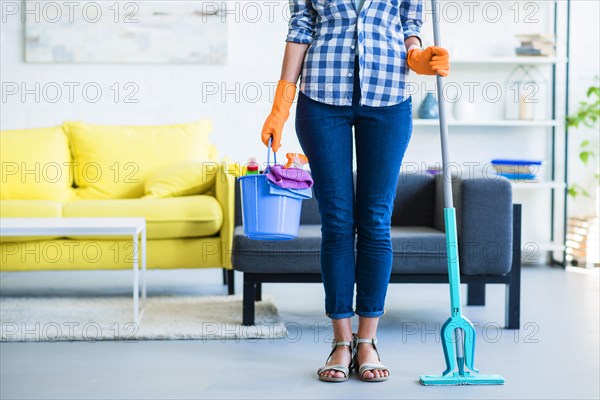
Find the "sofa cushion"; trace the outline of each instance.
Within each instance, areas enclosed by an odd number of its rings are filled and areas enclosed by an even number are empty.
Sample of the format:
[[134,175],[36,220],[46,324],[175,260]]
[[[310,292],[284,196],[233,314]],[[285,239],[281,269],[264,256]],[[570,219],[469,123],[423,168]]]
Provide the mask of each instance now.
[[160,170],[156,173],[148,177],[145,183],[144,193],[144,197],[149,197],[162,198],[184,196],[203,194],[213,187],[219,166],[216,162],[198,162],[190,161],[173,165]]
[[[132,253],[133,248],[131,238],[104,238],[94,239],[79,238],[75,240],[61,238],[56,240],[44,240],[34,243],[0,242],[0,252],[4,260],[0,265],[0,271],[69,270],[131,269],[133,260]],[[148,240],[147,253],[147,269],[206,268],[213,268],[221,265],[220,238],[216,237],[171,239]]]
[[397,274],[446,274],[448,270],[447,267],[445,233],[434,228],[418,226],[404,226],[402,227],[391,227],[391,234],[393,253],[393,260],[392,273]]
[[[297,239],[289,241],[257,241],[246,238],[243,234],[243,227],[239,226],[235,228],[232,257],[232,263],[235,269],[244,272],[267,273],[320,273],[321,225],[300,225]],[[393,251],[393,273],[414,274],[431,273],[442,274],[447,272],[445,244],[445,233],[430,227],[392,227],[391,232]]]
[[67,137],[61,127],[18,130],[8,130],[0,131],[1,188],[0,193],[0,200],[44,200],[67,201],[73,193],[70,169],[71,165],[71,159]]
[[392,226],[433,226],[434,222],[435,187],[435,179],[433,175],[422,173],[401,173],[398,182],[392,217]]
[[115,199],[138,198],[144,196],[144,186],[146,179],[167,166],[187,161],[213,161],[214,149],[207,139],[213,124],[208,120],[203,120],[196,123],[164,126],[109,126],[97,125],[80,122],[65,122],[66,130],[69,136],[74,162],[74,179],[77,186],[76,195],[78,199]]
[[0,200],[0,218],[57,218],[62,217],[63,203],[57,201],[45,200]]
[[235,269],[244,272],[273,273],[320,273],[320,257],[321,225],[300,225],[297,239],[287,241],[261,241],[251,240],[244,236],[242,226],[236,226],[234,233],[232,259],[232,263]]
[[221,207],[214,197],[205,195],[158,199],[153,198],[135,199],[93,200],[78,200],[66,204],[63,211],[64,217],[145,217],[147,222],[147,234],[149,239],[159,239],[213,236],[218,233],[222,225],[223,215]]
[[[45,200],[0,200],[0,218],[58,218],[62,217],[63,203],[57,201]],[[14,237],[4,236],[0,238],[0,242],[4,243],[15,242],[25,242],[42,240],[47,240],[51,237],[25,236]]]

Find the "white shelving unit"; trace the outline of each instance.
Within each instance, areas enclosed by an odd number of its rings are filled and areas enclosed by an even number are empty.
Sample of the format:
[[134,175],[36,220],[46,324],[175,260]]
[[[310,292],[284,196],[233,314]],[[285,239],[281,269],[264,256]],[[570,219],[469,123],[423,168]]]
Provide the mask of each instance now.
[[[462,71],[467,72],[476,69],[480,70],[488,67],[496,73],[505,69],[507,76],[512,69],[519,65],[539,65],[544,67],[545,71],[551,69],[550,90],[552,111],[549,118],[541,120],[514,120],[498,119],[448,120],[448,126],[459,128],[488,128],[477,130],[477,134],[483,135],[494,130],[489,128],[509,128],[522,129],[524,135],[547,135],[549,169],[547,179],[534,182],[511,182],[515,194],[526,194],[531,191],[541,191],[543,196],[547,194],[550,198],[550,235],[548,240],[534,240],[523,236],[523,244],[522,253],[524,257],[523,262],[530,262],[534,258],[543,263],[543,255],[550,255],[550,263],[566,263],[564,255],[566,229],[563,235],[555,234],[555,214],[562,214],[562,219],[556,226],[566,228],[566,166],[564,181],[558,172],[561,165],[567,165],[566,152],[563,157],[557,148],[556,143],[560,130],[566,129],[563,114],[558,111],[558,104],[556,98],[557,87],[564,84],[565,90],[568,94],[568,79],[561,79],[558,75],[558,69],[566,69],[568,77],[569,53],[567,45],[567,50],[554,57],[534,56],[518,56],[514,55],[453,58],[451,63],[455,71]],[[557,38],[562,31],[557,28],[559,19],[558,14],[558,0],[554,0],[548,3],[554,21],[550,26]],[[414,118],[413,126],[425,130],[438,127],[440,122],[436,119],[430,120]],[[559,261],[554,259],[554,252],[563,252],[563,260]],[[564,204],[558,206],[557,199],[564,195]],[[533,223],[524,215],[524,224]],[[568,44],[568,15],[567,17],[567,42]]]

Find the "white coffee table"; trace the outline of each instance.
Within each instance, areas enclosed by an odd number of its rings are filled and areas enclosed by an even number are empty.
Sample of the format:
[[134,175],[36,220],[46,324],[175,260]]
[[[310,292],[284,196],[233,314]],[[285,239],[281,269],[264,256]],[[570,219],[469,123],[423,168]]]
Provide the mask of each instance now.
[[[146,281],[145,277],[146,267],[146,222],[144,218],[0,218],[0,236],[88,236],[130,236],[133,242],[133,315],[134,323],[139,324],[144,310],[146,295]],[[141,286],[139,271],[141,263]],[[138,247],[138,243],[141,243],[141,252]],[[142,302],[140,303],[140,285]]]

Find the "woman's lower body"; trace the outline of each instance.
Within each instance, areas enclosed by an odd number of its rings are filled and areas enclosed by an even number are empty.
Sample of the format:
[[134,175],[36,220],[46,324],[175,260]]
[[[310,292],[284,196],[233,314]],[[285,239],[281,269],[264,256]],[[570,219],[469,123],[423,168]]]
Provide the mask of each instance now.
[[[325,294],[325,312],[334,322],[348,319],[356,314],[366,318],[377,318],[385,313],[385,301],[392,265],[392,250],[390,234],[391,216],[401,164],[411,136],[412,128],[412,103],[411,98],[397,105],[385,107],[360,106],[360,89],[356,69],[352,106],[333,106],[310,99],[304,93],[299,94],[296,116],[296,132],[303,150],[308,157],[314,182],[313,190],[319,205],[322,225],[321,268]],[[353,171],[353,140],[356,148],[356,180]],[[353,307],[355,283],[356,287],[356,308]]]

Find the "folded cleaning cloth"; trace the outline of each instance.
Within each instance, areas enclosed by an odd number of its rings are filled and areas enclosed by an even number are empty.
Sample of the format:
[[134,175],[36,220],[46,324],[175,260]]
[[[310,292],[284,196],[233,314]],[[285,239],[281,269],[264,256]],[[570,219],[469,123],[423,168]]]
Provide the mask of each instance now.
[[312,198],[312,188],[300,189],[285,189],[278,186],[267,178],[267,182],[269,186],[269,194],[280,195],[298,199],[308,199]]
[[312,178],[308,172],[302,169],[296,168],[285,168],[281,165],[273,165],[268,168],[267,173],[267,179],[275,185],[285,189],[304,189],[311,188],[314,182],[313,182]]

